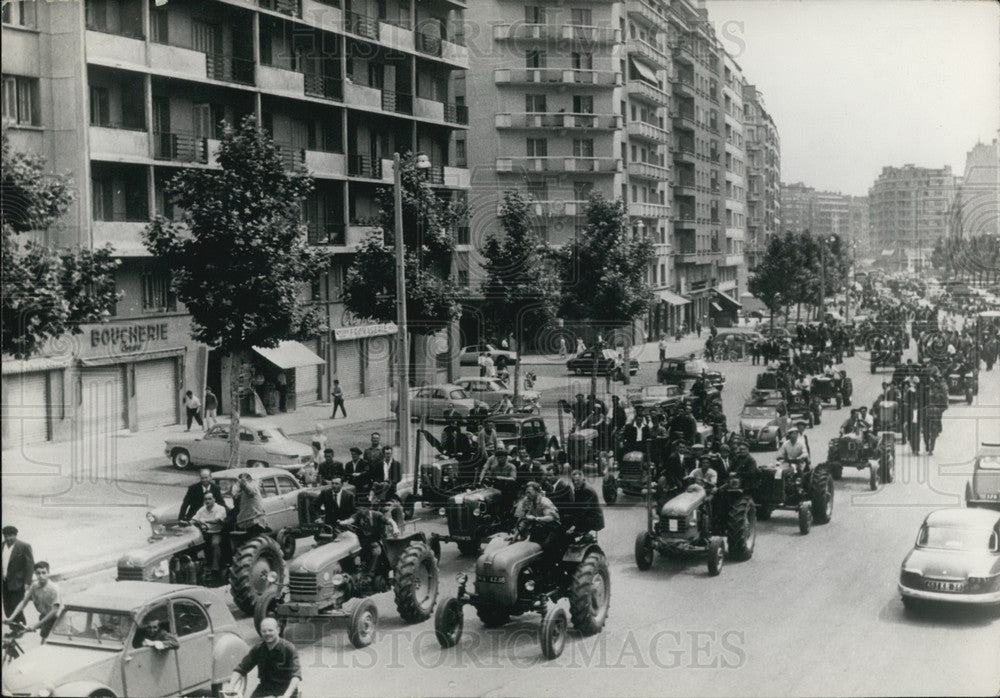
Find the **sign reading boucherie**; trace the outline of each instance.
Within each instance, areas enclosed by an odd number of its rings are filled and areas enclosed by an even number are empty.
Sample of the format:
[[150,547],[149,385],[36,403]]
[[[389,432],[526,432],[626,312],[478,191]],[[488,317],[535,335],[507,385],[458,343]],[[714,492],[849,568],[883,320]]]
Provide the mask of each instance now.
[[358,339],[362,338],[395,334],[397,330],[395,323],[381,323],[379,324],[374,324],[335,328],[333,331],[335,339],[339,341]]
[[99,329],[90,330],[91,347],[116,345],[117,346],[123,345],[128,347],[144,345],[148,342],[168,341],[168,323],[156,323],[154,324],[143,324],[115,326],[109,326]]

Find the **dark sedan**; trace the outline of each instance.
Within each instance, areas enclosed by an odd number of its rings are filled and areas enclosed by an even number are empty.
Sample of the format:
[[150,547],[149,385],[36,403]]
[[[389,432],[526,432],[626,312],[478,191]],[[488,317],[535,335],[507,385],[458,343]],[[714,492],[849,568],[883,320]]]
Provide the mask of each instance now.
[[[566,364],[568,371],[579,375],[592,374],[595,370],[595,357],[593,349],[588,349],[568,360]],[[620,360],[615,350],[605,349],[596,361],[596,373],[601,376],[610,373],[616,373],[620,371]],[[629,358],[629,374],[634,376],[638,373],[639,363],[635,358]]]

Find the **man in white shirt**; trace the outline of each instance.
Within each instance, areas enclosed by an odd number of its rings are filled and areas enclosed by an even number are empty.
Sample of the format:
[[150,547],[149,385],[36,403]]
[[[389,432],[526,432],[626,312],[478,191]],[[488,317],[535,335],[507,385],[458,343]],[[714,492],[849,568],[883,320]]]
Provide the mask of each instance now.
[[799,439],[799,432],[797,428],[793,427],[788,430],[788,437],[778,450],[777,457],[777,461],[786,463],[791,467],[793,471],[797,472],[800,465],[804,465],[809,459],[809,452],[808,447],[805,441]]
[[210,547],[210,570],[213,575],[218,575],[222,572],[221,555],[222,532],[227,516],[227,512],[224,506],[216,504],[214,496],[208,492],[204,498],[204,505],[192,516],[192,521],[198,522]]

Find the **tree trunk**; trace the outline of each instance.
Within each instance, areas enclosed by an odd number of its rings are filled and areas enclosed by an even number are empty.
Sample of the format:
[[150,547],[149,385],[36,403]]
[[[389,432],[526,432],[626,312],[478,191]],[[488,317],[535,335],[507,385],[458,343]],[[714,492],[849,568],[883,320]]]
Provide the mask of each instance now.
[[242,352],[233,352],[230,356],[230,397],[231,417],[229,440],[230,450],[228,468],[232,469],[239,467],[239,453],[240,393],[241,376],[243,371],[243,359]]
[[796,322],[799,323],[801,319],[801,301],[797,303]]
[[514,364],[513,381],[514,381],[513,392],[514,393],[513,402],[516,408],[518,405],[518,400],[520,393],[521,362],[523,361],[524,356],[521,350],[522,342],[522,332],[519,320],[515,329],[516,337],[515,341],[517,354],[517,359]]

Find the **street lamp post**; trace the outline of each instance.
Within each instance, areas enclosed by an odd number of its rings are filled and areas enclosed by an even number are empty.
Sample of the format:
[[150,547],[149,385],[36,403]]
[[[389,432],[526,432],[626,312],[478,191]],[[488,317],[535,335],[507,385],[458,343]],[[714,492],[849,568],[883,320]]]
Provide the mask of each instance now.
[[[405,469],[409,467],[410,446],[409,433],[410,422],[408,348],[408,331],[406,301],[405,258],[403,222],[401,160],[399,153],[394,153],[394,196],[396,296],[397,324],[397,373],[398,377],[397,430],[400,461]],[[429,170],[431,166],[429,158],[424,154],[416,154],[416,167],[421,170]]]

